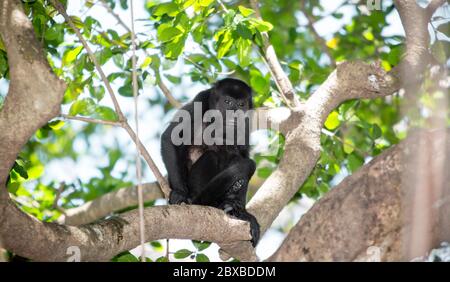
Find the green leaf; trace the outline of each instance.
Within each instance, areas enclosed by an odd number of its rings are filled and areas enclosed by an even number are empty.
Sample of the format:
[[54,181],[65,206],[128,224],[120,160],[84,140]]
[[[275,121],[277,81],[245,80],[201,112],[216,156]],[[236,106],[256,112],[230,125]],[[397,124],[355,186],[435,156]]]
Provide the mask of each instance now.
[[89,85],[89,90],[91,97],[95,98],[98,102],[102,100],[105,94],[105,87],[104,89],[103,85],[95,86]]
[[98,106],[95,111],[98,118],[103,120],[116,121],[118,120],[118,117],[115,111],[109,107],[103,106]]
[[173,2],[169,2],[167,3],[163,3],[157,6],[155,6],[153,13],[154,16],[161,16],[165,14],[166,14],[171,17],[174,17],[180,12],[177,4]]
[[160,256],[162,257],[157,258],[156,262],[169,262],[169,260],[164,256]]
[[381,137],[382,133],[382,131],[380,127],[376,124],[374,124],[370,127],[369,132],[370,139],[371,138],[374,140],[380,137]]
[[238,8],[241,14],[245,17],[247,17],[255,13],[255,11],[251,9],[245,7],[241,5],[239,5]]
[[330,130],[334,130],[335,129],[340,125],[339,116],[338,112],[337,111],[333,111],[328,117],[326,121],[325,122],[325,127]]
[[65,66],[69,65],[70,64],[74,61],[75,61],[77,57],[83,48],[83,46],[82,46],[75,47],[77,48],[67,50],[64,54],[62,60],[62,65]]
[[126,254],[122,256],[121,255],[118,259],[117,257],[117,262],[139,262],[139,259],[134,256],[131,254]]
[[176,84],[180,84],[181,82],[181,77],[177,76],[173,76],[173,75],[166,74],[165,76],[171,83]]
[[165,42],[171,41],[183,34],[183,30],[177,27],[174,27],[170,24],[161,24],[158,28],[157,30],[158,40],[164,43]]
[[182,53],[183,49],[184,49],[186,36],[180,36],[175,39],[168,44],[164,46],[164,53],[166,57],[166,58],[174,60],[178,58],[178,56]]
[[245,67],[249,65],[251,60],[250,59],[250,55],[252,43],[250,40],[240,38],[237,43],[238,55],[238,59],[240,63],[241,67]]
[[253,17],[250,21],[252,25],[253,26],[260,32],[265,32],[269,31],[273,29],[273,25],[269,22],[264,21],[259,19],[255,19]]
[[164,248],[163,247],[161,243],[157,241],[153,241],[150,243],[153,248],[157,251],[162,252]]
[[355,145],[352,139],[346,138],[345,137],[343,144],[343,149],[346,154],[350,154],[354,151]]
[[91,115],[95,111],[96,105],[93,99],[91,98],[83,98],[85,99],[78,100],[73,103],[70,108],[69,113],[70,115],[74,116],[79,114],[85,116]]
[[193,252],[189,250],[185,249],[180,249],[182,250],[178,250],[174,255],[175,258],[178,259],[182,259],[187,257],[191,255]]
[[194,240],[192,241],[195,247],[198,251],[202,251],[209,247],[211,244],[210,242],[204,241],[198,241]]
[[118,90],[119,94],[126,97],[133,97],[133,92],[132,88],[131,83],[124,82],[126,83],[121,87]]
[[208,257],[204,254],[199,253],[199,254],[196,255],[196,262],[208,262],[210,261]]
[[348,163],[348,167],[349,169],[352,173],[356,171],[363,165],[364,161],[364,160],[362,157],[355,153],[353,153],[349,155],[347,159]]
[[100,65],[103,65],[111,58],[113,54],[111,50],[107,48],[95,53],[95,56],[97,60]]
[[251,76],[250,83],[252,87],[257,93],[262,94],[266,94],[269,92],[270,88],[270,82],[263,77],[258,73],[259,74],[253,75]]
[[223,57],[229,50],[232,47],[234,40],[232,39],[220,45],[218,49],[217,58],[219,59]]
[[215,0],[198,0],[198,5],[202,7],[207,7]]
[[253,35],[252,31],[244,24],[242,22],[238,24],[236,28],[236,31],[240,37],[245,39],[249,39],[251,40]]
[[140,67],[141,69],[145,69],[150,65],[152,61],[152,57],[146,57]]
[[262,178],[268,178],[272,172],[273,170],[272,168],[268,167],[262,167],[257,170],[257,175]]
[[22,166],[16,161],[14,164],[13,169],[15,171],[23,178],[25,179],[29,179],[27,178],[29,177],[27,172],[25,168]]
[[48,122],[48,126],[54,130],[58,130],[60,129],[64,126],[65,122],[61,120],[56,120],[54,121],[53,121],[49,123]]

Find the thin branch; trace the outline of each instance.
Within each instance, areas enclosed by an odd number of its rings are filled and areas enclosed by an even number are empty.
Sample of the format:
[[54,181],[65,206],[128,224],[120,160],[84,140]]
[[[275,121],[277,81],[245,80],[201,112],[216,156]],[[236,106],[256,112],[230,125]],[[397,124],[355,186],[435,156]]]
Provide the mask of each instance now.
[[217,1],[224,12],[228,12],[228,9],[227,8],[221,0],[217,0]]
[[118,14],[113,11],[113,10],[105,0],[101,0],[99,1],[103,3],[102,4],[107,10],[117,21],[127,32],[132,33],[132,31],[122,20]]
[[[146,161],[148,165],[152,171],[154,173],[155,177],[160,185],[161,189],[165,195],[167,199],[170,193],[170,188],[166,180],[159,170],[151,157],[149,153],[141,141],[141,140],[137,139],[138,144],[137,144],[139,149],[140,149],[142,155]],[[135,133],[128,123],[126,123],[121,126],[126,130],[133,140],[137,140],[136,139]]]
[[60,116],[66,119],[72,120],[76,120],[91,123],[102,124],[107,125],[118,126],[122,126],[121,122],[115,121],[104,120],[91,118],[77,116],[73,116],[65,114],[61,114]]
[[315,39],[315,40],[319,45],[323,52],[328,56],[331,63],[331,65],[334,69],[336,66],[336,62],[333,57],[330,49],[327,45],[325,40],[320,36],[314,26],[315,22],[316,22],[312,14],[309,14],[306,8],[306,2],[304,0],[300,1],[302,10],[302,11],[308,22],[307,25],[312,34]]
[[136,174],[138,181],[137,187],[138,193],[139,226],[140,239],[141,247],[141,262],[145,262],[145,233],[144,210],[144,205],[142,183],[142,172],[141,157],[139,147],[139,129],[138,106],[138,85],[137,81],[136,58],[136,39],[134,25],[134,9],[133,0],[130,0],[131,27],[132,31],[131,33],[132,49],[132,84],[133,88],[134,110],[134,115],[136,130],[135,138],[136,150]]
[[[170,193],[170,189],[166,181],[162,175],[145,147],[139,139],[137,139],[138,147],[147,163],[154,174],[157,180],[160,185],[161,189],[167,198]],[[134,142],[136,142],[136,136],[133,130],[128,123],[102,120],[76,116],[72,116],[63,114],[60,116],[69,119],[76,120],[90,123],[94,123],[108,125],[119,126],[125,129],[128,133]]]
[[426,8],[427,17],[430,19],[437,9],[442,6],[446,3],[446,0],[434,0],[430,2],[430,3]]
[[[114,12],[112,8],[107,4],[105,0],[100,0],[109,13],[113,16],[124,29],[132,35],[137,42],[139,42],[135,35],[135,34],[124,22],[118,14]],[[164,83],[160,80],[158,83],[158,85],[161,90],[168,100],[171,105],[176,108],[180,108],[182,105],[171,93],[170,91]]]
[[88,54],[91,60],[94,64],[98,72],[108,91],[110,97],[114,105],[115,110],[117,113],[121,121],[125,119],[125,117],[121,110],[118,102],[114,94],[114,92],[106,76],[96,58],[93,52],[86,41],[83,37],[80,31],[75,25],[70,17],[67,13],[63,5],[57,0],[50,0],[50,1],[57,11],[64,17],[66,21],[69,25],[74,31]]
[[170,91],[160,77],[158,84],[159,87],[171,105],[176,108],[181,108],[182,104],[172,95]]
[[[50,0],[52,4],[63,16],[71,27],[75,32],[85,48],[90,58],[93,62],[103,81],[107,89],[114,104],[115,109],[119,117],[119,122],[117,123],[126,130],[129,134],[133,140],[138,146],[145,159],[160,185],[167,198],[171,190],[167,182],[164,178],[145,147],[139,139],[126,120],[125,116],[123,114],[117,101],[113,90],[101,67],[98,63],[93,52],[92,51],[79,30],[74,24],[71,19],[66,12],[63,5],[59,1],[55,0]],[[78,118],[79,120],[83,119]]]
[[63,191],[64,191],[66,186],[64,182],[61,182],[58,188],[56,196],[53,203],[52,208],[57,210],[64,214],[65,212],[65,210],[58,205],[58,202],[61,196]]
[[[271,73],[276,81],[280,92],[289,102],[288,106],[298,108],[296,107],[300,107],[300,102],[290,81],[286,74],[282,68],[274,49],[270,42],[269,37],[267,32],[261,33],[263,40],[263,45],[264,55],[267,62],[269,66]],[[257,17],[262,20],[261,14],[259,9],[257,0],[250,0],[251,5]]]

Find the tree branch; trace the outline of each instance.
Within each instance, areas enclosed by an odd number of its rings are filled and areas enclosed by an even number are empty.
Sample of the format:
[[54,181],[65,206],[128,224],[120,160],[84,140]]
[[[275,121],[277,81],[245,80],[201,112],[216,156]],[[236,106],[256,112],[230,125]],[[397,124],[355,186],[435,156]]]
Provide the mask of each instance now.
[[[287,100],[288,106],[293,107],[300,107],[300,102],[290,81],[288,77],[285,73],[280,64],[275,51],[273,47],[270,42],[269,37],[267,32],[262,32],[263,43],[263,47],[264,55],[269,67],[270,72],[274,78],[277,85],[281,94]],[[262,19],[257,0],[250,0],[250,3],[258,18]]]
[[[100,197],[75,208],[66,209],[64,214],[58,219],[58,223],[76,226],[93,222],[108,215],[113,212],[121,210],[138,204],[136,187],[128,187],[126,188],[122,188],[112,192],[105,194]],[[164,198],[164,196],[158,184],[159,183],[147,183],[142,185],[144,200],[146,202]]]
[[[412,135],[406,140],[384,152],[352,175],[346,178],[316,203],[309,212],[305,214],[291,231],[280,247],[268,261],[352,261],[371,260],[394,261],[409,260],[404,255],[405,240],[404,231],[409,227],[410,221],[405,216],[405,194],[414,187],[406,187],[403,178],[404,171],[415,169],[404,160],[415,153],[424,145],[419,142],[425,135],[430,142],[427,146],[440,148],[432,158],[443,159],[447,167],[442,170],[449,171],[450,141],[450,131],[439,130],[437,131],[425,131]],[[432,202],[428,208],[437,210],[438,217],[434,219],[434,229],[438,235],[434,239],[435,246],[441,242],[450,239],[450,219],[448,215],[450,211],[450,200],[445,203],[434,207]],[[446,173],[447,179],[440,185],[447,186],[446,194],[450,196],[450,190],[447,184],[450,183],[450,174]],[[379,258],[370,257],[370,247],[379,249]]]
[[[58,115],[60,111],[60,106],[66,87],[65,83],[54,75],[48,63],[40,43],[35,36],[33,26],[23,11],[21,1],[15,0],[4,0],[0,6],[0,33],[8,55],[8,61],[10,69],[10,83],[9,90],[0,113],[0,185],[3,186],[19,151],[35,131],[46,124],[48,120]],[[7,192],[0,188],[0,197],[8,198]]]
[[168,100],[171,105],[176,108],[181,108],[182,104],[172,95],[170,91],[162,80],[162,78],[160,78],[158,84],[159,87]]
[[132,139],[140,149],[141,153],[155,176],[155,177],[160,184],[162,190],[166,196],[166,199],[170,193],[170,188],[167,182],[164,178],[145,147],[135,133],[126,120],[126,118],[122,112],[116,98],[113,90],[101,67],[97,61],[95,56],[84,38],[79,30],[72,21],[66,12],[64,6],[57,0],[50,0],[50,1],[57,11],[64,17],[66,21],[75,32],[77,36],[83,45],[88,54],[90,58],[94,64],[101,77],[101,78],[104,83],[113,102],[116,111],[119,117],[119,121],[121,125],[128,133]]
[[107,125],[117,126],[121,126],[121,123],[117,121],[113,121],[96,119],[92,118],[76,116],[73,116],[65,114],[61,114],[60,116],[66,119],[72,120],[76,120],[85,122],[92,123]]
[[442,6],[446,3],[446,0],[432,0],[428,6],[426,8],[427,15],[428,19],[430,19],[437,9]]
[[[168,100],[171,105],[176,108],[180,108],[182,106],[180,102],[176,99],[173,96],[170,91],[161,79],[160,79],[158,83],[158,85],[161,90]],[[100,0],[106,9],[118,22],[127,32],[132,33],[133,33],[131,29],[126,25],[117,13],[115,13],[105,0]]]
[[[107,261],[119,253],[133,248],[139,245],[139,218],[136,210],[90,224],[77,227],[41,222],[19,210],[10,200],[0,204],[4,210],[4,216],[0,233],[6,248],[11,251],[36,261],[64,261],[69,257],[66,253],[69,247],[74,246],[80,249],[82,261]],[[230,218],[221,210],[204,206],[174,205],[153,207],[144,209],[144,216],[146,229],[145,234],[145,241],[151,241],[166,238],[192,239],[216,242],[224,242],[246,240],[250,240],[249,223]]]

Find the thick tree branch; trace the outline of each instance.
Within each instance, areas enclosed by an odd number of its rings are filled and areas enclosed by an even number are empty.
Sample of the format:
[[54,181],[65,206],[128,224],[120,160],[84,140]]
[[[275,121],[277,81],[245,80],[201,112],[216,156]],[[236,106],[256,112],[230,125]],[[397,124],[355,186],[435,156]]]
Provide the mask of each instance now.
[[[0,232],[4,245],[8,250],[34,260],[41,261],[64,261],[69,257],[66,253],[69,247],[74,246],[80,248],[82,261],[107,261],[119,253],[133,248],[139,245],[139,222],[137,210],[91,224],[78,227],[41,222],[19,210],[11,201],[1,202],[3,210],[2,225]],[[176,205],[145,208],[144,215],[146,229],[145,234],[146,241],[169,238],[204,240],[214,242],[225,242],[245,240],[249,240],[250,236],[248,223],[228,217],[223,211],[209,207],[201,206]],[[197,218],[202,218],[201,222]]]
[[[77,226],[78,225],[90,223],[106,216],[115,211],[118,211],[138,204],[136,187],[129,187],[125,188],[122,188],[104,195],[96,199],[86,203],[76,208],[66,209],[64,214],[58,219],[58,223]],[[158,184],[159,183],[147,183],[142,185],[144,200],[146,202],[164,198],[164,196]]]
[[[386,151],[352,175],[348,177],[317,202],[301,219],[291,231],[281,246],[268,261],[338,261],[369,260],[396,261],[408,259],[404,257],[405,238],[403,234],[410,222],[405,216],[405,199],[408,187],[404,187],[403,176],[405,170],[414,169],[404,160],[415,154],[424,146],[419,141],[425,136],[430,143],[425,146],[441,148],[432,159],[442,159],[446,164],[442,172],[448,172],[450,168],[450,131],[439,130],[437,131],[426,131],[412,135],[406,140]],[[436,245],[445,240],[450,240],[450,201],[432,204],[427,208],[436,209],[438,216],[434,220],[434,229],[437,235],[432,242]],[[445,195],[450,196],[450,174],[446,173],[446,181],[440,184],[447,190]],[[376,247],[379,251],[379,258],[370,257],[370,249]]]
[[35,131],[46,124],[48,120],[58,115],[60,111],[60,105],[66,87],[65,83],[57,78],[52,72],[40,43],[35,37],[34,30],[31,23],[23,12],[21,0],[4,0],[0,5],[0,33],[8,55],[8,61],[10,68],[10,82],[9,91],[0,114],[0,183],[1,187],[0,194],[7,198],[7,194],[3,187],[10,170],[20,150]]

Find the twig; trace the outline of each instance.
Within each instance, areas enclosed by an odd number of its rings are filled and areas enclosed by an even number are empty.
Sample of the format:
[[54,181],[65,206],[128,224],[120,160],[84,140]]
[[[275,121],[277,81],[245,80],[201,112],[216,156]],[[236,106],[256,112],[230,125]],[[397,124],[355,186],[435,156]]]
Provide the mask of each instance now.
[[227,8],[221,0],[217,0],[217,1],[222,9],[223,9],[224,12],[228,12],[228,9]]
[[142,175],[141,156],[139,148],[139,130],[138,107],[138,85],[137,81],[136,60],[136,39],[134,27],[134,11],[133,0],[130,0],[131,27],[132,56],[132,83],[133,89],[134,111],[134,115],[136,130],[135,138],[136,150],[136,173],[138,181],[137,187],[138,193],[139,224],[140,237],[141,249],[141,262],[145,262],[145,233],[144,210],[143,189],[141,184],[142,180]]
[[176,108],[180,108],[182,105],[178,100],[174,98],[170,91],[161,79],[159,79],[158,85],[161,90],[168,100],[170,104]]
[[75,25],[70,17],[65,10],[64,6],[57,0],[49,0],[52,4],[60,14],[64,17],[66,21],[69,25],[74,31],[88,54],[91,60],[94,64],[99,74],[107,89],[111,99],[114,105],[114,107],[119,117],[120,122],[125,118],[121,110],[118,102],[114,94],[114,92],[107,78],[97,60],[93,52],[79,30]]
[[61,182],[58,188],[56,196],[53,203],[52,208],[57,210],[64,214],[65,212],[65,210],[63,208],[59,207],[58,202],[61,196],[61,195],[65,188],[66,187],[65,182]]
[[114,12],[113,10],[105,0],[101,0],[99,1],[103,3],[102,4],[108,11],[117,21],[127,32],[131,33],[132,31],[122,20],[119,15]]
[[[131,34],[133,38],[139,42],[135,35],[135,34],[124,22],[118,14],[114,12],[112,8],[107,4],[105,0],[100,0],[109,13],[113,16],[124,29]],[[158,86],[166,97],[171,105],[176,108],[180,108],[182,104],[172,95],[170,91],[164,83],[165,82],[159,81]]]
[[307,25],[316,41],[319,45],[324,53],[328,56],[332,67],[335,68],[336,66],[336,62],[333,57],[330,49],[327,45],[325,41],[318,33],[314,26],[315,22],[313,15],[308,13],[306,8],[306,4],[304,0],[302,0],[301,2],[300,0],[302,11],[308,22]]
[[[275,52],[274,48],[269,41],[269,37],[267,32],[261,33],[263,40],[264,57],[265,57],[271,73],[276,82],[277,87],[278,87],[280,92],[289,103],[287,103],[288,106],[297,108],[300,107],[300,102],[298,98],[295,94],[295,91],[289,79],[283,70]],[[262,20],[261,14],[259,9],[257,0],[250,0],[251,5],[255,13],[257,18]]]
[[[119,121],[114,123],[114,125],[119,125],[125,129],[129,134],[134,142],[136,142],[141,152],[160,185],[162,190],[167,198],[171,190],[167,182],[164,178],[152,159],[149,153],[145,147],[142,143],[137,137],[135,133],[127,122],[125,117],[121,110],[111,86],[104,73],[102,69],[96,60],[95,56],[85,40],[79,30],[74,24],[71,19],[66,12],[63,5],[59,1],[55,0],[49,0],[59,13],[61,13],[67,22],[75,32],[77,36],[82,43],[86,50],[90,58],[93,62],[103,81],[107,89],[114,104],[115,110],[119,117]],[[88,120],[84,118],[77,117],[77,119],[83,121],[100,123],[107,124],[104,122],[98,122],[99,120],[94,121],[91,119]]]
[[105,125],[120,126],[122,125],[121,122],[115,121],[102,120],[98,119],[84,117],[67,115],[68,114],[61,114],[60,116],[66,119],[82,121],[90,123],[103,124]]

